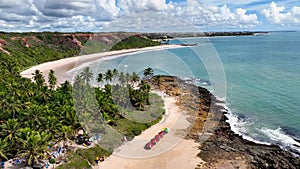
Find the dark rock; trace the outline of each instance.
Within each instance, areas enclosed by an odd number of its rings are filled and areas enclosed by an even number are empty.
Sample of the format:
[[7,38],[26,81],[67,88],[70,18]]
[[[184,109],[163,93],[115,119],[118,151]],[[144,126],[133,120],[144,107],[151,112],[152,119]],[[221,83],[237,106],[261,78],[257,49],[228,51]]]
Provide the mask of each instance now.
[[[231,129],[230,125],[225,121],[228,119],[225,115],[227,112],[224,107],[216,104],[217,103],[222,103],[215,98],[207,89],[190,84],[187,84],[182,80],[175,77],[165,76],[162,83],[164,89],[168,89],[170,94],[175,96],[175,91],[179,89],[184,91],[178,93],[187,93],[183,96],[189,96],[188,99],[181,100],[181,106],[187,109],[192,114],[194,113],[196,117],[195,123],[186,138],[189,139],[193,139],[200,142],[199,137],[202,132],[203,122],[219,122],[215,130],[209,129],[205,131],[211,131],[212,135],[208,139],[204,141],[200,147],[201,151],[198,155],[205,161],[207,166],[214,166],[220,159],[227,160],[236,157],[240,157],[246,160],[247,168],[283,168],[281,169],[290,168],[300,168],[300,158],[296,157],[292,154],[282,149],[276,145],[264,145],[255,143],[244,139],[239,135],[235,134]],[[197,121],[197,119],[205,119],[203,120]],[[239,167],[236,163],[235,168]],[[191,132],[196,131],[198,132]]]

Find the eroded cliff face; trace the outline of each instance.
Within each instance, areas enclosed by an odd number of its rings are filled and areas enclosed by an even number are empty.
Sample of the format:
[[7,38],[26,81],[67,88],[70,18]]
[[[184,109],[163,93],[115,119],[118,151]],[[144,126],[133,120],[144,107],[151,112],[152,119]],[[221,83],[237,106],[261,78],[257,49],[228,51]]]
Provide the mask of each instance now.
[[7,43],[5,40],[1,39],[0,40],[0,52],[2,52],[9,55],[11,54],[6,50],[2,48],[4,47],[8,44]]
[[89,41],[93,41],[101,44],[105,46],[112,46],[118,42],[130,36],[134,35],[134,33],[72,33],[68,34],[60,33],[28,33],[24,34],[10,33],[5,33],[0,36],[0,47],[3,48],[6,46],[11,46],[12,47],[17,44],[17,45],[21,45],[24,47],[33,47],[39,45],[46,45],[50,46],[52,45],[65,47],[69,48],[78,49],[84,48],[85,44]]

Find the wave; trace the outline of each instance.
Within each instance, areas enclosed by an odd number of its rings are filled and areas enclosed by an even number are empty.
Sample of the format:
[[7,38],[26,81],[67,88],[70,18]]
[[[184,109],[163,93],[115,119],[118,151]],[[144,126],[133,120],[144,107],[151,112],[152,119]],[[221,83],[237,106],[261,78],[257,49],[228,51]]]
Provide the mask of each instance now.
[[251,134],[247,129],[247,127],[252,125],[254,122],[255,121],[251,118],[246,116],[236,115],[231,112],[227,105],[223,105],[226,107],[224,108],[228,110],[228,112],[224,115],[229,119],[225,122],[228,122],[230,125],[231,129],[234,133],[239,135],[242,136],[243,139],[251,141],[255,143],[259,144],[272,145],[269,142],[254,138]]
[[211,86],[211,82],[209,80],[197,78],[184,78],[182,79],[186,82],[185,83],[189,84],[193,84],[197,86]]
[[264,127],[260,129],[259,128],[257,133],[253,132],[250,132],[247,128],[255,123],[253,119],[250,117],[242,115],[237,115],[232,113],[230,109],[228,107],[226,103],[225,102],[222,106],[226,109],[228,113],[224,115],[229,119],[225,122],[228,122],[230,124],[231,130],[235,133],[239,135],[244,139],[251,141],[258,144],[263,144],[268,145],[275,144],[279,146],[283,149],[289,151],[295,155],[296,156],[300,156],[300,143],[298,139],[286,133],[279,127],[276,129],[271,129]]
[[[281,147],[281,148],[290,152],[297,156],[300,156],[300,139],[297,137],[284,132],[279,126],[277,129],[269,129],[265,127],[258,129],[254,131],[250,131],[248,127],[255,125],[255,118],[257,117],[252,117],[241,114],[237,115],[238,114],[233,114],[226,101],[226,98],[220,98],[217,96],[215,96],[218,101],[216,104],[223,107],[222,112],[228,112],[224,115],[229,119],[225,122],[228,122],[230,126],[232,131],[236,134],[240,135],[243,139],[259,144],[270,145],[275,144]],[[188,78],[184,78],[184,81],[189,84],[192,84],[204,87],[200,85],[196,83],[205,81],[202,79]],[[214,92],[206,88],[212,93]]]
[[271,129],[263,127],[260,131],[266,135],[273,143],[281,146],[282,148],[292,152],[293,153],[299,156],[300,156],[300,144],[295,138],[291,136],[286,133],[279,127],[276,129]]

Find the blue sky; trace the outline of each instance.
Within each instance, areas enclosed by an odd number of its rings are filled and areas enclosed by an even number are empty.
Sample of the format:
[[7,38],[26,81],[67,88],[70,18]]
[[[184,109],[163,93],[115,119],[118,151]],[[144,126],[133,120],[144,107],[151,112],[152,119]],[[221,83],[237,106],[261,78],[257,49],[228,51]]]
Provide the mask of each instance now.
[[300,0],[278,0],[274,1],[264,0],[167,0],[62,0],[0,0],[0,31],[15,31],[19,32],[32,31],[60,31],[64,32],[85,31],[99,32],[106,31],[123,31],[154,32],[171,31],[175,32],[182,31],[240,31],[263,30],[300,30]]

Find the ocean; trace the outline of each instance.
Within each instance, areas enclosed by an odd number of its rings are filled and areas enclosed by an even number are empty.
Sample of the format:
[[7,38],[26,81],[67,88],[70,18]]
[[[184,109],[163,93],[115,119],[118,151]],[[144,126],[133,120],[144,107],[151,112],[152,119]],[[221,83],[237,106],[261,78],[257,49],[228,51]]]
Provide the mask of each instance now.
[[170,43],[176,44],[180,43],[197,44],[199,46],[163,50],[127,55],[122,57],[107,59],[101,59],[91,64],[95,74],[111,69],[117,68],[119,71],[130,72],[134,71],[142,75],[143,70],[148,67],[152,67],[155,74],[171,75],[180,77],[184,79],[189,83],[193,83],[206,88],[226,103],[225,107],[229,110],[228,118],[233,131],[241,135],[246,139],[259,143],[270,144],[276,144],[296,154],[300,154],[300,45],[300,32],[272,32],[268,34],[259,36],[243,36],[200,38],[190,38],[174,39]]

